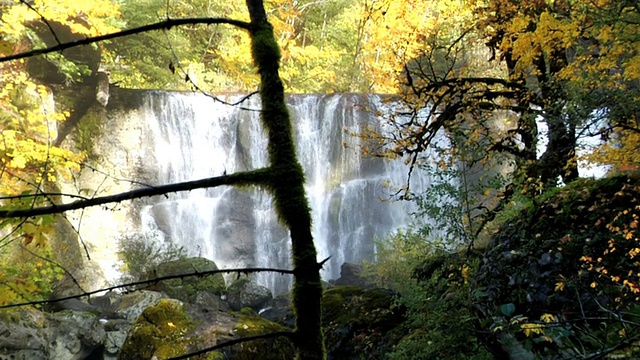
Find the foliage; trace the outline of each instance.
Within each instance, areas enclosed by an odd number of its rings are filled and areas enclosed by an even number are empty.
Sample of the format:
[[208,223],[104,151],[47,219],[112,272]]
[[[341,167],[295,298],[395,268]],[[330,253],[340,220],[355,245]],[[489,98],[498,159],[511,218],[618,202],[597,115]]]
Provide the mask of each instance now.
[[492,320],[488,323],[498,341],[504,343],[508,338],[537,356],[548,357],[560,354],[576,358],[587,358],[593,354],[634,351],[632,344],[640,335],[640,329],[634,319],[639,305],[637,266],[638,243],[636,231],[638,212],[635,202],[640,190],[637,176],[616,176],[600,180],[581,180],[535,200],[503,225],[497,233],[476,278],[478,298],[476,309],[481,309],[481,316]]
[[[111,70],[113,80],[126,87],[187,90],[192,89],[194,84],[200,89],[210,92],[249,91],[255,89],[256,85],[252,70],[249,41],[239,30],[223,26],[208,27],[200,26],[186,26],[166,31],[140,34],[114,41],[106,46],[109,51],[106,67]],[[360,2],[344,1],[300,1],[279,0],[269,2],[275,34],[282,49],[282,79],[290,92],[327,92],[364,90],[366,85],[359,70],[358,54],[354,52]],[[222,16],[239,19],[247,19],[242,2],[210,1],[194,1],[171,4],[158,0],[124,1],[121,5],[123,26],[132,27],[147,24],[164,18]]]
[[50,247],[45,244],[37,246],[15,242],[0,249],[0,306],[18,302],[44,300],[48,298],[53,289],[54,284],[61,279],[64,273],[62,268],[57,264],[49,260],[52,256]]
[[367,272],[374,275],[380,285],[388,286],[399,291],[395,306],[406,308],[406,321],[401,325],[407,335],[400,340],[390,355],[391,359],[423,358],[428,359],[488,359],[492,358],[484,348],[479,338],[474,333],[477,320],[471,309],[471,293],[469,285],[478,264],[477,260],[446,251],[437,245],[427,241],[417,233],[401,233],[378,245],[378,262],[366,265]]
[[[385,119],[391,131],[387,133],[367,132],[363,135],[377,145],[377,155],[392,158],[404,158],[413,171],[421,167],[429,167],[434,150],[442,154],[441,138],[445,137],[450,145],[447,155],[454,159],[437,165],[440,171],[453,173],[460,162],[473,172],[483,169],[489,173],[484,179],[469,180],[465,173],[458,190],[445,182],[424,194],[410,194],[415,200],[428,199],[436,192],[462,195],[464,210],[439,212],[425,200],[427,215],[456,215],[466,227],[454,229],[457,237],[473,242],[477,233],[517,196],[532,197],[563,182],[568,183],[578,178],[578,159],[616,165],[619,170],[637,168],[637,122],[639,91],[637,69],[639,9],[628,1],[589,2],[495,0],[478,2],[446,1],[420,1],[394,2],[381,0],[368,2],[367,19],[373,39],[368,64],[381,89],[396,89],[400,94],[401,106],[395,106]],[[583,152],[579,141],[582,136],[602,135],[603,144],[593,156],[577,158]],[[396,51],[379,51],[384,45]],[[511,171],[510,177],[502,178],[505,171]],[[462,194],[472,188],[471,197]]]
[[169,239],[163,242],[161,242],[144,234],[135,233],[125,235],[117,240],[119,249],[118,257],[122,262],[119,266],[118,270],[122,273],[120,280],[121,283],[133,282],[145,279],[150,274],[154,272],[160,264],[177,260],[184,260],[187,256],[187,251],[183,246],[179,246]]
[[[32,74],[27,62],[0,63],[0,182],[0,207],[6,210],[50,204],[58,199],[39,195],[48,189],[48,185],[62,179],[69,179],[85,158],[84,153],[54,146],[58,129],[71,114],[54,105],[52,88],[38,81]],[[73,1],[29,1],[29,6],[17,1],[3,3],[0,7],[0,55],[23,51],[35,46],[42,46],[50,40],[41,34],[51,35],[49,31],[38,31],[48,26],[41,19],[45,18],[50,26],[58,25],[67,26],[74,33],[83,36],[96,35],[101,32],[116,30],[109,23],[110,18],[117,15],[117,8],[109,1],[99,1],[83,4]],[[46,242],[53,232],[53,216],[44,216],[25,219],[3,221],[0,259],[7,267],[0,276],[0,283],[15,284],[16,291],[23,294],[48,293],[52,282],[59,274],[50,274],[43,280],[43,259],[23,256],[24,263],[19,266],[11,265],[15,255],[25,251],[42,252],[44,257],[50,255]],[[75,81],[83,70],[79,65],[60,54],[49,56],[48,61],[70,81]],[[16,299],[10,291],[2,291],[0,297],[3,303]],[[18,283],[12,277],[17,273],[24,276]],[[27,296],[22,300],[33,300]],[[28,250],[19,250],[23,246]]]
[[354,286],[334,286],[326,289],[323,295],[323,326],[325,330],[325,339],[328,349],[328,356],[332,358],[349,359],[387,359],[388,355],[402,335],[398,327],[404,320],[404,308],[394,305],[395,292],[380,288],[366,289]]

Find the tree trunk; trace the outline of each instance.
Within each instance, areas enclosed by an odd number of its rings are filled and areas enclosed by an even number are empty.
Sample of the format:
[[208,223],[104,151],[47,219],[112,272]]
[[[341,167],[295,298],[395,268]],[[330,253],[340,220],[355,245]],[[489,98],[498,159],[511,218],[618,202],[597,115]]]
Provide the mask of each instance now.
[[293,141],[291,119],[285,102],[283,85],[279,75],[280,52],[273,33],[273,28],[268,21],[262,0],[246,0],[251,20],[252,57],[261,77],[260,93],[262,106],[261,119],[267,133],[268,142],[269,165],[271,173],[271,179],[268,186],[274,197],[274,202],[279,219],[289,228],[292,244],[292,252],[294,271],[294,281],[292,297],[292,304],[296,318],[296,327],[293,341],[296,348],[296,359],[326,359],[321,324],[321,307],[322,287],[320,279],[320,267],[317,261],[317,255],[311,232],[311,214],[304,188],[304,174],[296,155]]

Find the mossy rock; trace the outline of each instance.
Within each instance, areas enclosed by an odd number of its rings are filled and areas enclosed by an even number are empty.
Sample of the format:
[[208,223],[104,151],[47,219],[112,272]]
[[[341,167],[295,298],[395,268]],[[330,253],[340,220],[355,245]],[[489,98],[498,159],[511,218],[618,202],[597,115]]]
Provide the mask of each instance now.
[[404,309],[394,306],[394,298],[396,294],[390,290],[376,288],[368,289],[352,286],[336,286],[327,289],[324,293],[323,302],[323,324],[326,348],[330,358],[341,359],[383,359],[402,335],[398,330],[398,326],[404,321]]
[[[295,355],[295,350],[290,340],[285,337],[278,337],[270,339],[257,340],[235,345],[224,351],[225,359],[234,360],[251,360],[255,359],[268,360],[285,360],[294,359]],[[245,315],[248,311],[239,314],[238,321],[233,331],[234,334],[239,338],[277,332],[287,331],[288,329],[280,325],[258,316],[252,315]]]
[[[155,355],[159,360],[183,355],[244,337],[286,331],[284,327],[254,315],[245,315],[241,313],[213,312],[207,308],[189,304],[184,304],[172,299],[162,299],[156,305],[147,307],[133,324],[119,354],[119,359],[135,360],[150,359]],[[293,359],[293,346],[286,337],[279,337],[252,341],[235,345],[204,354],[190,357],[190,359],[199,360],[230,359],[234,360],[257,359],[277,360],[284,359]]]
[[[151,290],[160,291],[165,293],[172,298],[191,303],[195,302],[198,292],[209,292],[218,295],[223,294],[225,287],[224,276],[220,273],[208,275],[184,277],[162,281],[149,287]],[[146,278],[150,279],[160,277],[185,274],[190,274],[197,272],[213,271],[218,269],[215,263],[208,259],[201,257],[195,257],[176,260],[159,264],[153,274],[148,274]]]
[[633,254],[640,246],[637,227],[640,210],[638,203],[640,196],[640,176],[636,174],[625,174],[603,179],[581,179],[535,199],[533,203],[505,222],[492,239],[476,278],[477,293],[483,295],[476,305],[483,316],[492,315],[505,316],[498,311],[502,305],[511,304],[516,306],[509,316],[520,315],[537,321],[544,314],[552,314],[568,320],[567,326],[571,327],[571,318],[602,317],[602,308],[618,311],[634,306],[640,300],[637,295],[639,278],[637,271],[640,264]]
[[244,308],[248,307],[258,311],[268,303],[272,298],[272,294],[269,289],[256,283],[245,277],[241,277],[233,282],[226,290],[227,301],[232,310],[238,311]]
[[118,359],[127,360],[147,360],[155,356],[160,359],[174,357],[187,353],[189,341],[184,335],[194,329],[194,325],[181,304],[174,300],[162,299],[154,306],[147,307],[134,323],[121,349]]

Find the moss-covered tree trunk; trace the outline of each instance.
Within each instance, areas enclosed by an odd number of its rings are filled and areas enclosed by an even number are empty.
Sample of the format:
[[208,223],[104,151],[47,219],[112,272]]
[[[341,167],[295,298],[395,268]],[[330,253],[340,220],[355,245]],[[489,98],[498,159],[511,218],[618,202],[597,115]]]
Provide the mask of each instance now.
[[296,319],[294,343],[297,351],[296,359],[326,359],[321,324],[321,306],[322,288],[316,251],[311,232],[311,214],[304,188],[304,174],[296,155],[292,134],[291,119],[285,102],[283,85],[279,75],[280,52],[273,33],[273,29],[267,19],[262,0],[247,0],[247,5],[250,15],[252,28],[251,32],[253,61],[258,68],[261,79],[260,91],[262,106],[261,120],[267,133],[268,141],[269,166],[271,173],[269,187],[273,195],[277,213],[281,221],[289,228],[292,245],[293,266],[295,271],[292,303]]

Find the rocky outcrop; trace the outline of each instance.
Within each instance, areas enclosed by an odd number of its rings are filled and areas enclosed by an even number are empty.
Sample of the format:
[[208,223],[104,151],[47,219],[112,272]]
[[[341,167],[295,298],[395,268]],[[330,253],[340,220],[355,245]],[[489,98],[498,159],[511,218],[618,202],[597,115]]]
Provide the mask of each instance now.
[[[139,290],[123,295],[113,292],[92,298],[87,302],[75,299],[56,302],[46,308],[52,312],[44,313],[34,309],[0,312],[0,360],[63,359],[102,359],[106,360],[162,358],[181,355],[243,337],[290,330],[295,324],[287,293],[272,299],[267,289],[259,287],[247,278],[241,278],[228,288],[232,303],[209,291],[199,291],[193,297],[193,303],[169,298],[159,291]],[[326,290],[323,302],[323,323],[329,359],[381,359],[384,352],[388,351],[401,334],[398,325],[404,320],[402,309],[392,307],[394,292],[381,289],[365,289],[353,286],[335,286]],[[258,359],[292,359],[293,347],[286,337],[263,339],[235,345],[210,354],[214,358],[243,360]]]
[[104,346],[106,335],[105,328],[100,324],[98,316],[90,312],[71,310],[64,311],[47,315],[48,324],[49,354],[49,359],[61,359],[78,360],[87,359],[94,351],[99,350]]
[[328,358],[333,359],[387,359],[386,355],[403,335],[399,326],[404,320],[404,308],[393,306],[396,293],[385,289],[368,289],[352,286],[335,286],[326,290],[322,301],[323,317],[322,321]]
[[[284,327],[259,317],[237,313],[211,312],[197,305],[186,304],[173,300],[162,300],[157,304],[147,308],[135,322],[123,346],[118,359],[135,360],[147,360],[154,357],[164,358],[182,355],[218,344],[233,339],[279,331],[286,331]],[[239,344],[223,350],[210,353],[209,357],[240,360],[249,359],[290,359],[293,349],[290,342],[285,338],[259,340]]]

